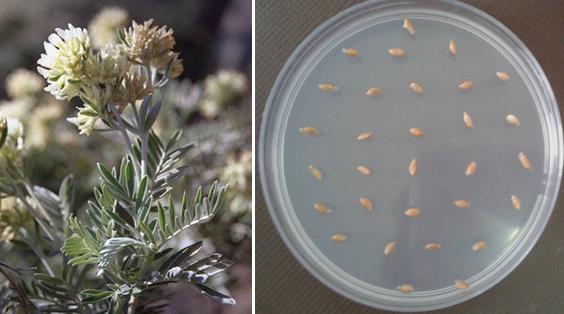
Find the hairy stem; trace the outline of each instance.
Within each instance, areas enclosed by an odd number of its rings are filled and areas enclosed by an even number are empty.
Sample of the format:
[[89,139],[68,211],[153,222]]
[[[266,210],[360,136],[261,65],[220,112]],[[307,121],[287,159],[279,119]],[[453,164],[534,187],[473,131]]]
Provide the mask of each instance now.
[[135,162],[137,159],[126,129],[120,114],[117,110],[113,105],[109,104],[108,106],[111,111],[114,115],[115,116],[119,126],[119,130],[121,133],[126,143],[127,148],[130,155],[132,159],[136,176],[139,177],[140,173],[139,172],[139,167],[138,167],[136,162]]
[[138,296],[136,295],[131,295],[130,298],[128,305],[128,309],[127,314],[134,314],[136,311],[138,304]]

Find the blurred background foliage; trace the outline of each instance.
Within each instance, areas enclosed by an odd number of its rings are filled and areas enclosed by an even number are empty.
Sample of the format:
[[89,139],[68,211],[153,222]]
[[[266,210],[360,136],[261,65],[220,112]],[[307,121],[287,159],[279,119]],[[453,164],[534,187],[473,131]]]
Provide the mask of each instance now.
[[[163,113],[156,123],[159,133],[166,135],[176,128],[184,129],[183,142],[196,141],[198,145],[184,161],[191,169],[179,184],[184,190],[195,192],[198,186],[208,187],[217,178],[224,184],[230,183],[229,202],[211,223],[201,226],[199,230],[190,230],[178,242],[189,242],[201,238],[209,251],[218,251],[235,263],[222,282],[239,304],[234,307],[220,307],[201,297],[198,292],[187,287],[176,292],[177,299],[166,313],[251,313],[252,254],[251,233],[252,209],[252,154],[251,136],[252,0],[127,0],[119,1],[97,0],[0,0],[0,82],[0,109],[5,115],[20,119],[24,123],[25,141],[28,151],[28,171],[33,183],[56,191],[65,175],[74,173],[77,183],[77,205],[74,211],[79,214],[98,179],[95,163],[100,162],[109,165],[116,165],[123,154],[121,140],[116,134],[95,132],[90,136],[79,136],[75,126],[67,122],[65,118],[75,116],[77,104],[58,100],[42,90],[45,84],[43,78],[37,75],[36,66],[46,38],[57,27],[65,28],[68,22],[78,27],[88,27],[93,37],[92,29],[116,27],[125,20],[125,27],[132,20],[140,22],[153,18],[156,25],[166,25],[174,30],[175,48],[180,54],[184,71],[180,77],[170,83],[156,96],[163,100]],[[24,251],[14,249],[12,244],[0,241],[0,261],[21,267],[32,266],[36,261],[30,260]],[[114,14],[96,17],[101,10],[114,10]]]

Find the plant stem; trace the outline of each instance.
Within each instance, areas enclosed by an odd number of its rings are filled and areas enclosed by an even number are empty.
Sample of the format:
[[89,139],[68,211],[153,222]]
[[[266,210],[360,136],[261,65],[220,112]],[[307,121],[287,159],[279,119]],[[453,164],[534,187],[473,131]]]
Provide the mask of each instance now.
[[119,130],[121,133],[126,143],[128,150],[133,162],[134,166],[134,170],[137,177],[139,177],[140,173],[139,172],[139,167],[138,167],[136,162],[135,162],[137,159],[132,145],[120,114],[117,110],[113,105],[109,104],[108,106],[116,118],[117,121],[119,126]]
[[138,306],[138,296],[136,295],[131,295],[130,298],[128,305],[128,310],[127,314],[135,314],[137,306]]
[[18,195],[18,199],[20,199],[26,208],[27,208],[41,228],[50,239],[58,245],[59,241],[58,237],[54,235],[51,231],[44,223],[39,215],[35,210],[27,201],[25,197],[25,196]]

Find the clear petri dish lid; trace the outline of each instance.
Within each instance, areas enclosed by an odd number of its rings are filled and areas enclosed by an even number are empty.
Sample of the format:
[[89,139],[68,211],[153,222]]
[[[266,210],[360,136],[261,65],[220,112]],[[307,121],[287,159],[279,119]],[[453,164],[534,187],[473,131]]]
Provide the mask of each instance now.
[[[354,6],[329,20],[308,37],[292,55],[281,72],[271,92],[263,118],[259,148],[260,173],[268,209],[283,240],[301,264],[319,280],[335,291],[355,301],[378,308],[400,311],[422,311],[448,307],[479,295],[507,276],[529,252],[544,229],[554,206],[562,171],[562,128],[556,101],[544,73],[530,52],[514,34],[490,16],[466,4],[449,1],[373,1]],[[403,26],[407,16],[415,29],[413,36]],[[391,56],[390,48],[404,49],[405,56]],[[353,57],[345,54],[342,49],[355,49],[360,55]],[[381,92],[369,97],[366,91],[377,87]],[[458,86],[467,81],[473,82],[468,90]],[[360,134],[371,134],[367,139],[358,140]],[[456,54],[452,53],[451,40],[456,46]],[[416,82],[422,91],[413,87]]]

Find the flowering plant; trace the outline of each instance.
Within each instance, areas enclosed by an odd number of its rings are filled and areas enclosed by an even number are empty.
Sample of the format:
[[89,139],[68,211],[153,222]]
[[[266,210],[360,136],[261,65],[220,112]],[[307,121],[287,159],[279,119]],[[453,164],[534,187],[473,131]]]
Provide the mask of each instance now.
[[27,275],[30,270],[12,267],[0,262],[0,275],[9,281],[12,292],[10,297],[4,299],[0,290],[0,309],[8,313],[159,313],[166,305],[166,287],[181,282],[190,283],[204,295],[223,304],[235,304],[233,299],[209,285],[210,278],[232,265],[219,254],[197,258],[203,242],[198,241],[176,251],[170,245],[171,240],[188,228],[209,221],[225,203],[228,187],[214,182],[206,194],[200,187],[190,201],[185,191],[179,201],[173,198],[174,183],[183,177],[190,167],[177,165],[194,147],[193,143],[181,144],[182,132],[178,129],[164,139],[153,130],[163,104],[152,96],[172,78],[179,76],[183,69],[179,54],[173,51],[175,42],[171,28],[154,26],[151,20],[141,24],[134,22],[130,28],[120,30],[116,41],[110,41],[104,48],[100,47],[99,33],[92,48],[88,30],[68,25],[68,29],[56,29],[45,44],[45,52],[38,61],[38,71],[47,81],[46,90],[59,100],[80,99],[82,103],[76,116],[67,120],[78,127],[81,134],[89,135],[95,132],[112,132],[122,137],[127,153],[117,167],[111,168],[97,164],[100,175],[99,184],[94,190],[94,199],[90,200],[85,215],[79,217],[74,205],[74,178],[68,175],[56,194],[31,182],[24,172],[26,164],[22,123],[15,119],[0,116],[0,194],[1,198],[0,237],[33,252],[41,264],[30,279]]

